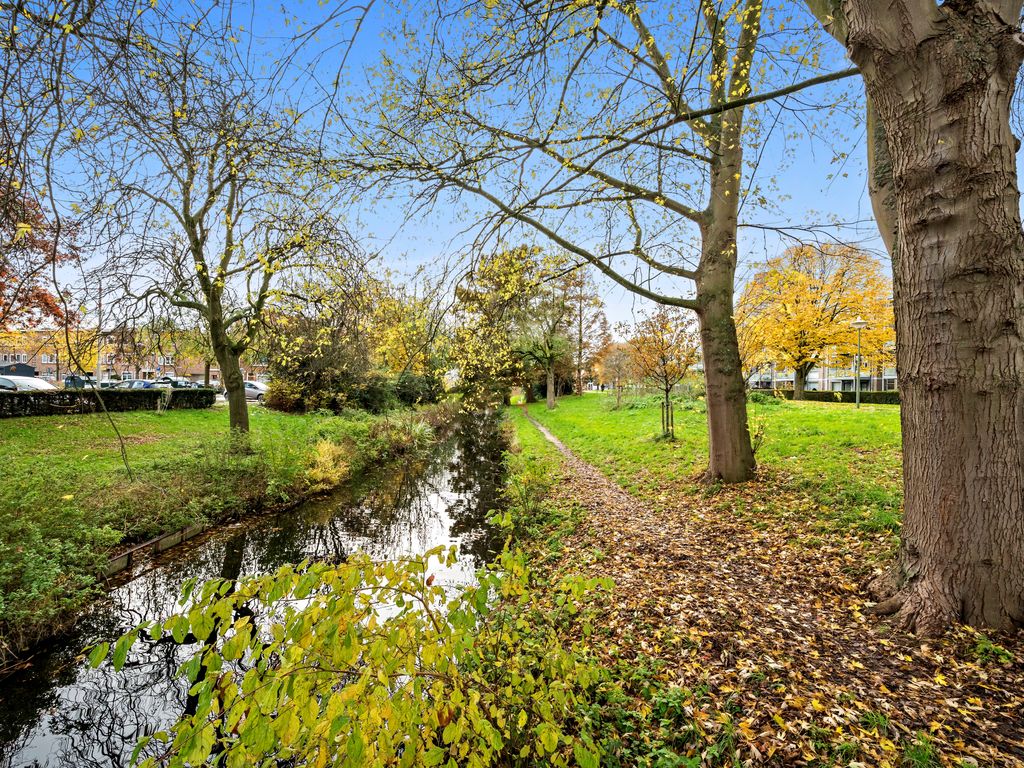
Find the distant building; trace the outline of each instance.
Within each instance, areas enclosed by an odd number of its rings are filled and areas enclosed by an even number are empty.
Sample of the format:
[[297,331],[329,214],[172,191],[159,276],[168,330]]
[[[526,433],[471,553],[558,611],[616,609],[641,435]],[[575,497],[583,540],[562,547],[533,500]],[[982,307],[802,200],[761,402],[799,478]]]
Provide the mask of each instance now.
[[[0,372],[9,366],[18,366],[23,375],[36,376],[59,383],[68,374],[99,374],[99,381],[138,379],[154,379],[164,376],[189,379],[215,387],[220,387],[220,370],[215,361],[208,361],[193,351],[196,345],[188,342],[195,332],[163,332],[157,337],[147,333],[119,329],[103,333],[98,346],[95,329],[76,329],[67,333],[62,329],[33,329],[0,332]],[[267,366],[263,360],[242,358],[242,372],[245,379],[266,378]],[[102,359],[97,361],[97,350]]]
[[[855,391],[856,372],[852,368],[846,367],[814,368],[808,373],[805,389],[809,391]],[[748,379],[748,386],[753,389],[793,389],[795,376],[793,370],[777,369],[771,363],[754,372]],[[866,366],[860,371],[861,391],[889,391],[898,389],[898,377],[895,367],[887,367],[870,370]]]

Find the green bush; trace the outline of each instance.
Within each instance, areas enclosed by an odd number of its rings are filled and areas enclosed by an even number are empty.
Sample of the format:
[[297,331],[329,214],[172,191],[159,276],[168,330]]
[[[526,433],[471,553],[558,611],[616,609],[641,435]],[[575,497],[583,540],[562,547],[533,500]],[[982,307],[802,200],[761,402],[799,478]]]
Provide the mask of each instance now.
[[[636,410],[659,409],[664,401],[664,395],[645,395],[623,400],[621,408],[625,410]],[[707,405],[703,399],[690,397],[685,394],[672,394],[671,401],[676,409],[704,413]],[[614,401],[610,407],[614,408]]]
[[358,376],[339,375],[334,377],[320,377],[314,380],[290,379],[283,375],[273,380],[265,401],[268,407],[287,412],[304,412],[309,413],[321,411],[337,414],[346,409],[357,409],[379,414],[395,408],[402,404],[411,405],[436,401],[436,395],[429,379],[411,373],[396,380],[378,372],[369,372]]
[[298,384],[281,379],[274,379],[269,382],[264,400],[264,405],[269,408],[287,413],[295,413],[302,412],[305,408],[302,390]]
[[186,409],[209,408],[216,403],[216,390],[212,388],[190,388],[188,389],[180,389],[162,390],[168,393],[165,406],[172,409]]
[[356,407],[366,410],[372,413],[381,413],[396,407],[399,403],[395,390],[394,382],[383,374],[372,372],[356,380],[344,391],[347,401]]
[[752,390],[747,392],[747,402],[762,405],[778,405],[782,402],[780,398],[768,392]]
[[104,408],[111,412],[124,412],[142,410],[157,410],[163,402],[168,408],[212,408],[217,393],[212,389],[166,389],[154,388],[137,390],[104,389],[99,391],[90,389],[77,389],[34,391],[0,392],[0,418],[31,416],[64,415],[101,412]]
[[437,402],[442,390],[441,383],[437,378],[432,376],[406,372],[401,374],[395,379],[393,384],[395,396],[402,404],[410,406],[421,404]]
[[[610,681],[585,644],[592,630],[586,606],[607,581],[575,577],[539,589],[523,558],[509,553],[455,597],[430,575],[436,566],[452,567],[456,548],[440,548],[398,562],[375,562],[359,552],[344,563],[286,566],[274,574],[183,587],[181,613],[137,627],[111,647],[104,643],[91,650],[90,661],[97,667],[109,653],[116,669],[123,667],[130,647],[146,635],[180,643],[190,636],[200,642],[178,673],[188,681],[196,707],[167,732],[144,737],[140,746],[162,741],[160,766],[203,765],[213,753],[222,765],[273,765],[284,754],[293,765],[333,764],[340,752],[351,764],[505,766],[526,764],[599,766],[601,757],[587,714]],[[272,617],[261,627],[252,620],[254,615]],[[141,764],[155,767],[158,758],[150,757]]]
[[[856,399],[856,393],[852,391],[827,391],[805,390],[804,399],[808,401],[821,402],[831,402],[854,403]],[[861,391],[860,396],[860,402],[867,404],[900,404],[900,396],[898,391]],[[794,393],[792,389],[776,390],[777,395],[792,401]]]

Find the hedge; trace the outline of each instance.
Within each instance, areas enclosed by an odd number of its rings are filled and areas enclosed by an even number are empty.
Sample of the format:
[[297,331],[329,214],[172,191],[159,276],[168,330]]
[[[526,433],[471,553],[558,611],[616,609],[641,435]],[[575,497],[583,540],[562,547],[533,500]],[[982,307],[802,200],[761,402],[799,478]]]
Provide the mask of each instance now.
[[[852,391],[827,391],[805,390],[804,399],[808,401],[854,403],[856,402],[856,393]],[[860,396],[860,402],[867,404],[900,404],[900,396],[898,390],[890,391],[861,391]],[[789,400],[793,399],[794,391],[790,389],[777,389],[775,394]]]
[[143,410],[156,410],[163,398],[167,408],[176,409],[210,408],[216,400],[216,390],[207,388],[193,389],[154,389],[136,390],[103,389],[99,391],[88,389],[0,392],[0,418],[89,413],[101,411],[99,397],[108,411],[117,412]]

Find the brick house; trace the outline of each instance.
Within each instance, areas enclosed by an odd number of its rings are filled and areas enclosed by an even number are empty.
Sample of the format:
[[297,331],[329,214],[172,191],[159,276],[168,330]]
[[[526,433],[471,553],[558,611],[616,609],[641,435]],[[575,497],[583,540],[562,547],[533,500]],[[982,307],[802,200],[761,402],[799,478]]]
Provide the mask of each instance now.
[[[28,366],[41,378],[58,383],[68,374],[97,374],[100,381],[139,379],[153,379],[165,376],[190,379],[201,384],[208,382],[213,387],[220,387],[220,372],[215,360],[208,360],[195,352],[194,334],[170,331],[156,336],[121,330],[104,332],[98,346],[95,330],[77,329],[66,334],[64,329],[33,329],[0,333],[0,367],[16,364]],[[266,378],[267,366],[255,361],[242,360],[242,375],[249,380]]]

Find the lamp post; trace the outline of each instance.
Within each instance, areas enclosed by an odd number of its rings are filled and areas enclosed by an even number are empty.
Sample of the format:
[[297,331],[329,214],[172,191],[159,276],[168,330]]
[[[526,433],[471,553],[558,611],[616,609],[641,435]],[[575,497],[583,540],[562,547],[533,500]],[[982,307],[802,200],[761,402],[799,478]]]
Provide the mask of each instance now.
[[864,328],[868,326],[868,322],[859,316],[851,322],[851,326],[857,329],[857,352],[855,364],[855,393],[856,407],[860,408],[860,379],[861,357],[861,333]]

